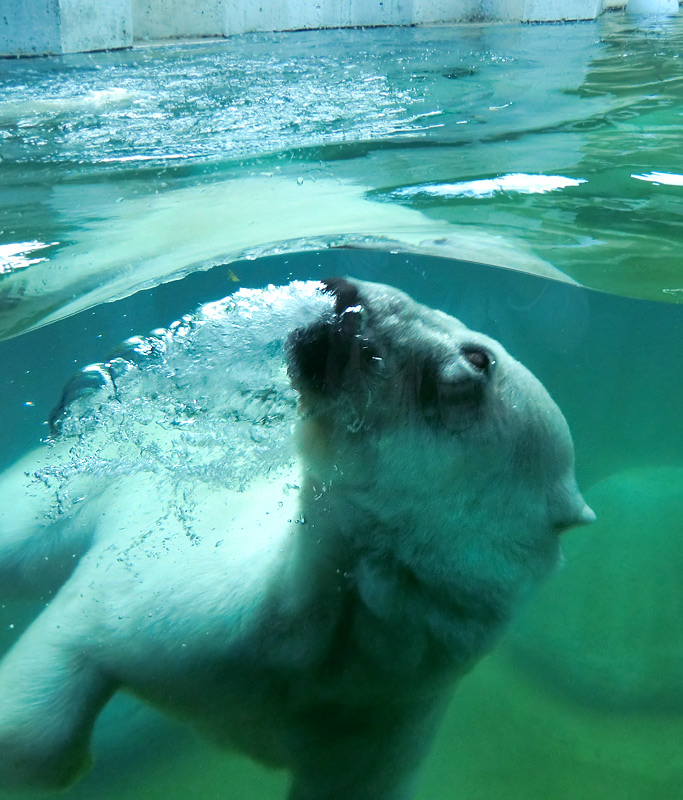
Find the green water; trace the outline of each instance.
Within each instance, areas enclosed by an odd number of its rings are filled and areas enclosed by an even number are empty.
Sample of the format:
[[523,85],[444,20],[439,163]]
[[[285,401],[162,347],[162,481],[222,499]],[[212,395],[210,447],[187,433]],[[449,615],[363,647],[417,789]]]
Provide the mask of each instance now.
[[[681,148],[683,18],[638,25],[617,13],[593,23],[551,26],[492,26],[257,35],[220,42],[0,63],[0,332],[9,339],[0,343],[0,459],[4,466],[45,434],[44,422],[67,376],[79,366],[102,359],[123,337],[156,327],[237,286],[346,273],[394,284],[499,339],[540,377],[566,413],[577,445],[579,480],[601,520],[590,529],[568,534],[566,567],[531,604],[501,646],[461,684],[427,764],[418,798],[436,800],[683,798],[683,634],[680,627],[683,524],[683,311],[683,271],[680,261],[683,179]],[[280,798],[286,778],[219,752],[129,699],[120,699],[109,706],[96,732],[94,770],[63,799]],[[13,605],[0,608],[0,649],[12,644],[38,609]],[[514,267],[522,272],[564,276],[593,289],[473,263],[480,261]]]

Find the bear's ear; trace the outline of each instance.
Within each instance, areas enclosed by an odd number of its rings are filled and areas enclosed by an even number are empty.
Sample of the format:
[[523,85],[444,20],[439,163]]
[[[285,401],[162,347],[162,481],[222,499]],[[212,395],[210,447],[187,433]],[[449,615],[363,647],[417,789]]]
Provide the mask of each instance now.
[[321,280],[324,287],[325,291],[335,296],[335,315],[341,315],[344,311],[360,306],[360,294],[357,286],[344,278],[338,277],[334,277]]
[[300,390],[313,390],[322,394],[332,395],[338,392],[350,370],[361,369],[371,360],[373,352],[369,341],[361,335],[363,308],[361,296],[357,286],[343,278],[332,278],[322,281],[325,290],[335,296],[334,315],[328,319],[294,331],[287,340],[288,368],[294,386]]

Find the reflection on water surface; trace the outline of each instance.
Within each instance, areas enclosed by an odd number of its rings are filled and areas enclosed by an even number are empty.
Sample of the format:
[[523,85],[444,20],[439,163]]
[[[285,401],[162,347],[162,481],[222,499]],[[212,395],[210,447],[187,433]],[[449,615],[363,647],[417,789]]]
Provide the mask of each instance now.
[[[681,17],[645,24],[614,13],[590,24],[535,26],[502,25],[258,34],[201,44],[137,48],[131,51],[0,62],[0,244],[13,249],[1,262],[2,336],[72,313],[76,307],[124,295],[142,286],[291,240],[286,249],[340,245],[348,239],[386,247],[419,246],[423,239],[445,240],[443,253],[547,274],[555,269],[590,287],[675,303],[682,295],[677,243],[680,236],[679,129],[683,72],[679,55],[683,33]],[[35,255],[17,250],[22,243],[46,243]]]

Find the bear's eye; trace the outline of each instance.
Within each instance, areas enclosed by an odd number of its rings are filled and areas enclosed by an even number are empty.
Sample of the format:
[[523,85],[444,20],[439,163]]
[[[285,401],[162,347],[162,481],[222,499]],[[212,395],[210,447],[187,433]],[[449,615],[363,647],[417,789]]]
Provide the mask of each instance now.
[[474,345],[466,345],[461,350],[462,354],[470,365],[480,372],[488,372],[494,361],[488,351],[481,347]]
[[488,350],[478,345],[467,344],[460,347],[456,357],[449,359],[446,363],[429,360],[424,363],[419,378],[419,402],[425,419],[430,425],[453,432],[464,431],[473,425],[481,413],[495,360]]

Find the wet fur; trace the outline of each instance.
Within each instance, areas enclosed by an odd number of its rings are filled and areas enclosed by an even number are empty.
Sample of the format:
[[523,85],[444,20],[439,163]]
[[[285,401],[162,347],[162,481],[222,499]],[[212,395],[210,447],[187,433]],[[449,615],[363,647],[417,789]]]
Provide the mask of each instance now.
[[[299,396],[298,461],[279,473],[257,478],[243,491],[218,491],[200,481],[181,490],[149,472],[106,481],[84,473],[71,486],[86,499],[56,519],[32,477],[44,465],[68,459],[68,443],[56,442],[30,454],[0,479],[0,576],[7,591],[41,590],[64,581],[61,590],[0,664],[0,786],[65,787],[87,769],[89,738],[98,713],[114,692],[123,688],[194,724],[217,741],[292,772],[291,800],[406,800],[452,684],[490,648],[517,605],[558,562],[560,530],[592,519],[575,485],[571,439],[563,417],[540,383],[496,342],[387,286],[337,279],[319,287],[334,296],[334,308],[317,321],[290,333],[286,348],[289,377]],[[41,572],[46,552],[56,569]]]

